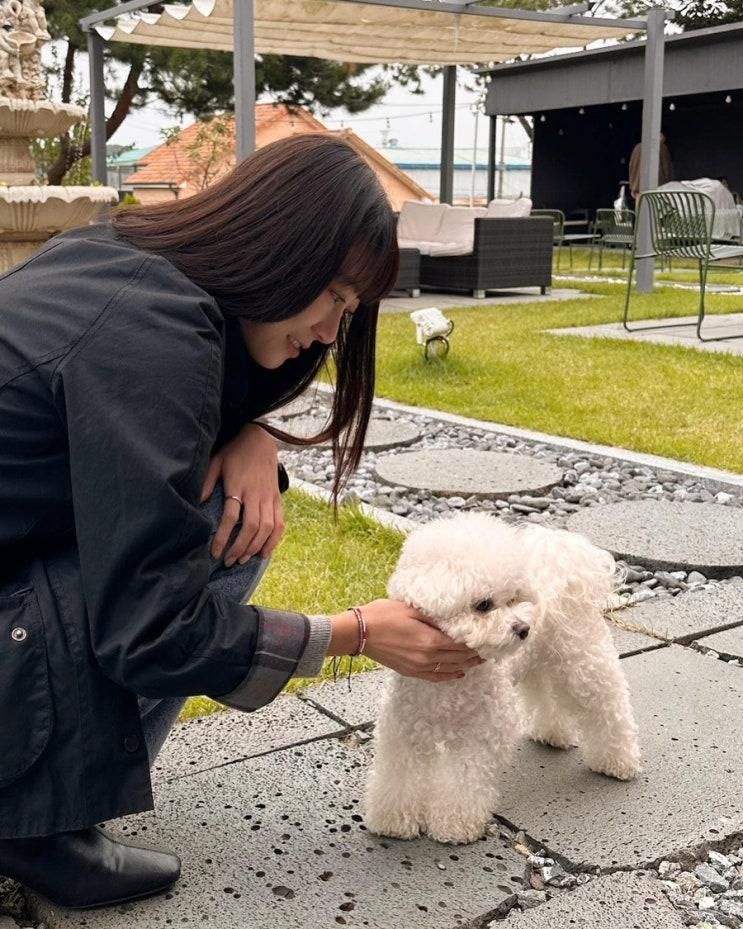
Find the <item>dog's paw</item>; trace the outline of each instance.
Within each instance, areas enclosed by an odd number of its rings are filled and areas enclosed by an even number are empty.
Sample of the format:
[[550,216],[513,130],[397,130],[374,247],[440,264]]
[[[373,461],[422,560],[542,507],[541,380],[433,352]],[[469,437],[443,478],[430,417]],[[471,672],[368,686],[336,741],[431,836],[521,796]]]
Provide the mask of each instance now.
[[445,844],[469,844],[478,840],[485,834],[487,823],[480,820],[454,822],[448,820],[444,822],[429,822],[426,828],[426,832],[434,841]]
[[568,750],[576,747],[578,743],[578,739],[576,734],[572,732],[562,730],[552,731],[534,728],[528,732],[528,736],[533,742],[561,750]]
[[592,771],[623,781],[630,781],[637,777],[642,769],[639,754],[632,753],[626,756],[620,755],[606,755],[596,758],[587,759],[587,763]]
[[365,822],[368,831],[374,834],[387,837],[408,840],[418,837],[421,832],[420,826],[416,818],[402,815],[380,814],[366,813]]

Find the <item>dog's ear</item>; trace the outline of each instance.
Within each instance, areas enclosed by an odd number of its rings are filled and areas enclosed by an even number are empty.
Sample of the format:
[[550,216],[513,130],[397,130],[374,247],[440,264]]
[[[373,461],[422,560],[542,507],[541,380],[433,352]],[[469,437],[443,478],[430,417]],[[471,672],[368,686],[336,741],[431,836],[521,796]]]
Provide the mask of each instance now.
[[449,616],[461,609],[466,599],[465,580],[462,575],[461,566],[457,569],[453,564],[443,560],[428,564],[408,563],[403,559],[388,581],[388,596],[393,599],[401,600],[419,609],[433,618]]

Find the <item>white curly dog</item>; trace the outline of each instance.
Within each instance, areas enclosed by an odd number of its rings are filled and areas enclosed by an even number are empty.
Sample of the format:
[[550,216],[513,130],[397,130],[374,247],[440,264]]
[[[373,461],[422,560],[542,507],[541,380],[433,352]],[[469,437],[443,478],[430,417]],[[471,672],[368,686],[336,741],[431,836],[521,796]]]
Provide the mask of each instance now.
[[512,749],[524,726],[532,740],[563,749],[579,744],[589,769],[624,781],[634,778],[640,770],[640,752],[628,687],[602,611],[619,578],[613,558],[579,534],[528,524],[516,527],[484,514],[472,513],[428,524],[410,533],[388,586],[389,596],[411,604],[432,618],[440,629],[488,659],[460,679],[436,684],[392,673],[375,731],[375,759],[367,785],[366,824],[373,833],[408,839],[423,833],[440,842],[469,843],[481,837],[499,802],[499,774],[508,764]]

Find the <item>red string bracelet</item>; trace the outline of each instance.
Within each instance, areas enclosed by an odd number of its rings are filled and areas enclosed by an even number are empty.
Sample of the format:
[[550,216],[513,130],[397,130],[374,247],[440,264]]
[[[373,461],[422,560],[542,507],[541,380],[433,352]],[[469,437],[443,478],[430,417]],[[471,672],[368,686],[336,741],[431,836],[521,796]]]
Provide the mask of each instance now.
[[359,639],[357,650],[351,654],[351,657],[356,657],[362,655],[365,649],[367,641],[367,628],[366,623],[360,608],[356,607],[351,607],[349,608],[355,617],[358,625]]

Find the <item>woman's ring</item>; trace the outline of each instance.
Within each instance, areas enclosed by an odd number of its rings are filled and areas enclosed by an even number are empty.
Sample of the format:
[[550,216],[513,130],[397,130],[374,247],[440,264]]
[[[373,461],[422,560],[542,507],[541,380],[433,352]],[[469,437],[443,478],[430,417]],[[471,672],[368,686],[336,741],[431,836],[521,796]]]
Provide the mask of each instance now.
[[439,673],[441,665],[440,661],[439,663],[438,661],[433,669],[433,673]]
[[237,501],[241,508],[243,506],[243,502],[241,498],[237,496],[233,495],[227,495],[227,499],[231,499]]

